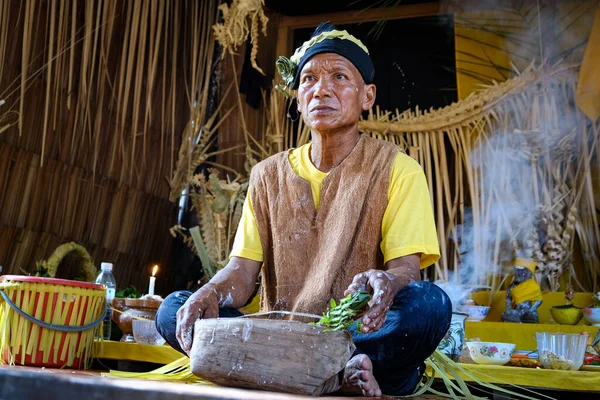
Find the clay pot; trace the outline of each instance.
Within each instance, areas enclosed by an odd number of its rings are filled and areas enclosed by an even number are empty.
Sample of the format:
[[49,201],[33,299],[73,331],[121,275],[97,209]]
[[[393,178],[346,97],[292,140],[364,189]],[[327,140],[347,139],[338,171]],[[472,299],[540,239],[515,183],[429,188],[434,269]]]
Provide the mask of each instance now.
[[117,324],[123,333],[122,342],[134,342],[133,335],[132,320],[135,318],[142,318],[151,320],[155,320],[157,310],[161,303],[160,301],[154,300],[129,299],[121,298],[115,298],[113,302],[113,307],[115,310],[112,316],[113,321]]

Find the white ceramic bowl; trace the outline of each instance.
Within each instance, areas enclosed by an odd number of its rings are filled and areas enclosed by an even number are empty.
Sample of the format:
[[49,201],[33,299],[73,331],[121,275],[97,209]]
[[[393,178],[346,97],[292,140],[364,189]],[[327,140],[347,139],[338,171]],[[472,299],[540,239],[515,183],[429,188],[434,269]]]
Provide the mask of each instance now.
[[560,333],[538,332],[536,335],[539,359],[543,367],[547,369],[568,370],[577,370],[582,366],[586,349],[588,337],[588,333],[580,334],[568,334]]
[[156,328],[154,320],[133,319],[132,324],[133,335],[136,342],[141,344],[158,345],[163,345],[166,341],[159,333]]
[[485,319],[489,311],[490,307],[486,306],[464,306],[459,310],[468,314],[467,321],[479,322]]
[[467,342],[469,353],[474,362],[478,364],[489,365],[504,365],[509,361],[516,345],[511,343],[491,342]]
[[583,310],[583,314],[585,318],[591,325],[596,326],[600,326],[600,308],[586,308]]

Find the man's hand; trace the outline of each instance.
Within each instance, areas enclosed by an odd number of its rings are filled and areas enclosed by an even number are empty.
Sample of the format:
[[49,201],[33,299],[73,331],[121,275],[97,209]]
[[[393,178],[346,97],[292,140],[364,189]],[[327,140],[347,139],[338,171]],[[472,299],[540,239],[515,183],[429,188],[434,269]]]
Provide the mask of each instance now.
[[363,315],[361,331],[364,333],[374,332],[380,329],[385,321],[385,316],[391,305],[396,294],[396,278],[393,274],[379,270],[370,270],[355,276],[352,283],[345,292],[345,296],[360,290],[366,290],[372,292],[371,308]]
[[219,311],[219,297],[216,292],[215,288],[210,285],[205,285],[190,296],[183,306],[179,309],[176,315],[177,317],[176,337],[182,349],[188,354],[192,347],[194,323],[199,319],[204,318],[214,318],[218,317]]
[[224,306],[236,308],[243,307],[253,294],[255,287],[255,283],[261,268],[262,262],[236,257],[232,257],[226,267],[221,270],[205,285],[191,295],[182,307],[178,310],[177,315],[176,337],[183,351],[189,354],[192,346],[194,325],[198,319],[215,318],[219,316],[219,307]]
[[378,270],[370,270],[355,276],[352,282],[344,294],[347,295],[353,293],[359,290],[365,290],[372,293],[372,298],[369,310],[363,315],[361,331],[365,333],[378,331],[382,327],[388,312],[398,291],[411,282],[420,280],[420,275],[419,270],[421,254],[419,253],[396,258],[391,260],[386,263],[386,271]]

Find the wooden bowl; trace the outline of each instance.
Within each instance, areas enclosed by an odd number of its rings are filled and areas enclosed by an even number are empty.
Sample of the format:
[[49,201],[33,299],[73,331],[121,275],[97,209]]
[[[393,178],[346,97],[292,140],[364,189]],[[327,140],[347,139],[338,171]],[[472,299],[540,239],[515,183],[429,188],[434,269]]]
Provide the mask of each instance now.
[[296,321],[288,321],[242,318],[198,320],[195,324],[193,345],[190,354],[192,372],[197,376],[219,385],[317,396],[339,390],[343,381],[344,366],[354,353],[355,346],[348,331],[325,332],[324,328]]
[[161,303],[160,301],[152,300],[131,299],[119,298],[115,298],[113,301],[113,308],[118,311],[112,313],[112,319],[120,328],[123,334],[121,341],[133,341],[133,335],[132,320],[135,318],[142,318],[152,320],[154,320],[158,309]]

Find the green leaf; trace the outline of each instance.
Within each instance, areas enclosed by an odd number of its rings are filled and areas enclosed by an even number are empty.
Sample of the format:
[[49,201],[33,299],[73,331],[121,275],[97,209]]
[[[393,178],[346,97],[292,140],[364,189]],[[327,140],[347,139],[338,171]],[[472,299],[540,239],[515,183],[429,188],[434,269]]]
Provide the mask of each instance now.
[[133,285],[131,285],[126,288],[121,289],[117,291],[116,290],[115,297],[118,298],[140,298],[143,294],[138,291]]
[[316,325],[328,327],[327,331],[335,331],[349,328],[354,322],[354,317],[366,307],[371,297],[370,293],[363,291],[358,291],[341,299],[337,305],[334,299],[330,299],[330,308],[316,324]]

